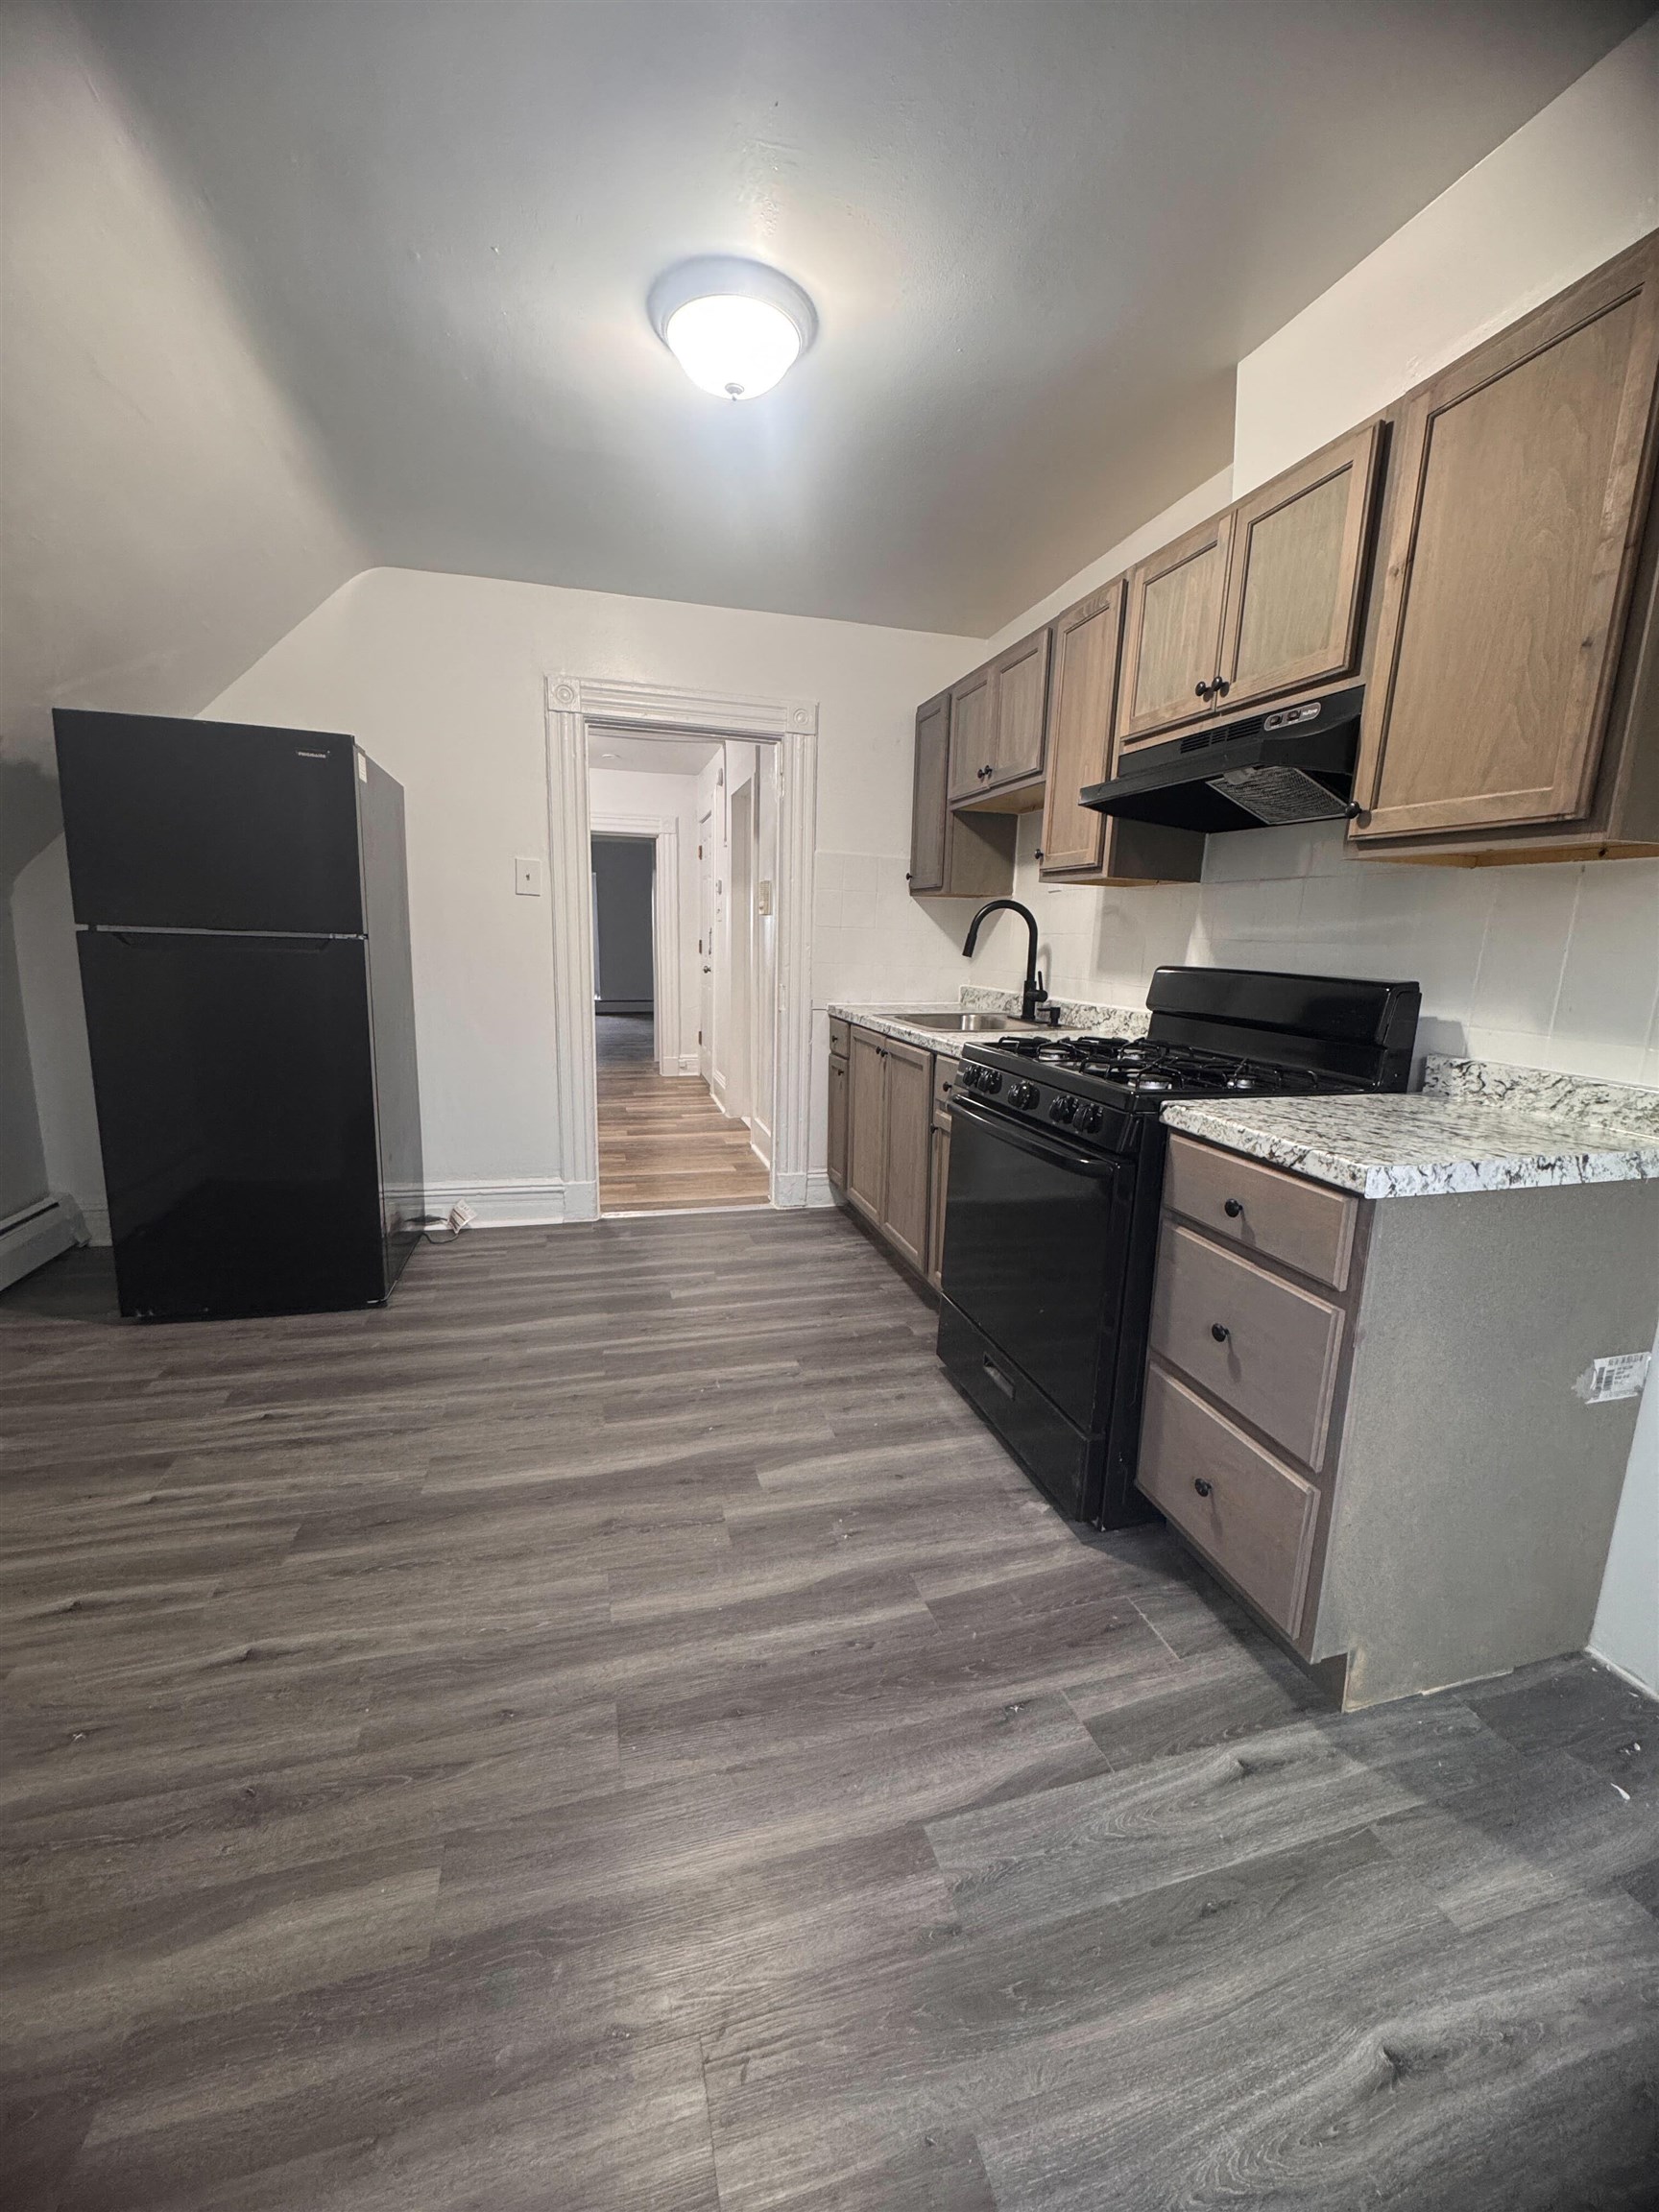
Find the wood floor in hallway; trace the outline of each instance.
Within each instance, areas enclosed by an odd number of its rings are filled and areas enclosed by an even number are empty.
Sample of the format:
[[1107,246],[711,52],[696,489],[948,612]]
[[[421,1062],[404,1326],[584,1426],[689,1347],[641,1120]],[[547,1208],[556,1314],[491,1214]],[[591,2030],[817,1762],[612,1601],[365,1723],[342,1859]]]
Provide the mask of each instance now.
[[769,1201],[769,1172],[752,1148],[747,1124],[721,1113],[701,1077],[661,1077],[654,1063],[650,1017],[600,1016],[596,1019],[600,1204],[605,1214],[719,1206],[766,1206]]
[[107,1255],[70,1254],[0,1298],[0,1712],[5,1725],[0,2198],[9,2212],[1652,2212],[1659,2176],[1659,1743],[1653,1705],[1583,1659],[1360,1715],[1341,1717],[1157,1527],[1101,1537],[1064,1525],[940,1376],[930,1309],[840,1214],[764,1212],[478,1234],[420,1249],[389,1309],[280,1320],[143,1327],[115,1319]]

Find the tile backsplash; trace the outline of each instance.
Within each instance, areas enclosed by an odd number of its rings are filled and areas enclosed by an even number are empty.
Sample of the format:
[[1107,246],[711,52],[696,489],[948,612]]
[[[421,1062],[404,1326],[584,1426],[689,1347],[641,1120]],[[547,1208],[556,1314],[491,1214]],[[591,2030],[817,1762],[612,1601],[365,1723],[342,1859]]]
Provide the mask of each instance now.
[[1037,817],[1022,822],[1016,894],[1037,913],[1051,989],[1059,996],[1135,1003],[1156,964],[1183,961],[1418,980],[1424,992],[1420,1042],[1424,1050],[1560,1069],[1617,1081],[1659,1085],[1659,859],[1472,868],[1405,866],[1350,858],[1338,825],[1244,831],[1209,840],[1203,883],[1115,891],[1042,885],[1036,874]]

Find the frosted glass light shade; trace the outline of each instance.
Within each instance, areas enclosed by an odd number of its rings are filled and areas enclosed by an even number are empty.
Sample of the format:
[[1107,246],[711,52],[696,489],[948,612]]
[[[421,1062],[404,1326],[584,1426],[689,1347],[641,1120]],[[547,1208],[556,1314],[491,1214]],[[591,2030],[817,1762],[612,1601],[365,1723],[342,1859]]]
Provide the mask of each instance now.
[[710,395],[734,400],[757,397],[775,386],[811,344],[816,332],[816,315],[809,298],[791,279],[768,266],[735,256],[702,256],[666,271],[653,286],[647,307],[654,325],[694,385]]
[[752,398],[773,388],[793,365],[801,350],[801,333],[786,315],[764,301],[735,296],[712,296],[688,301],[669,317],[662,334],[689,379],[702,391],[734,399]]

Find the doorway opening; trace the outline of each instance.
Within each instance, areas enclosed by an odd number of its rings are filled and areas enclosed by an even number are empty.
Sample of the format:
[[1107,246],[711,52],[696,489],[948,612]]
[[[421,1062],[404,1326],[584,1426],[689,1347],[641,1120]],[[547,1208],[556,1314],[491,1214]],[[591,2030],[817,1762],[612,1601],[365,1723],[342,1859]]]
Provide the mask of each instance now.
[[771,1200],[777,979],[772,888],[776,872],[778,796],[775,747],[699,734],[592,729],[587,742],[592,895],[594,1058],[599,1214],[605,1214],[766,1206]]

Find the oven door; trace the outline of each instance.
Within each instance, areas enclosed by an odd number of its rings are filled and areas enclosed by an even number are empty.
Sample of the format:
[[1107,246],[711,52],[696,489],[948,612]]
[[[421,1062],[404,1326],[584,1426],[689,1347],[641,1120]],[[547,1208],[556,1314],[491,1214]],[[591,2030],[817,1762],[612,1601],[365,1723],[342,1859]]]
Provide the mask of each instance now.
[[1132,1160],[1091,1154],[1057,1138],[1011,1123],[958,1096],[953,1098],[942,1281],[944,1295],[1085,1434],[1098,1425],[1096,1404],[1103,1373],[1109,1379],[1116,1359],[1136,1171]]

